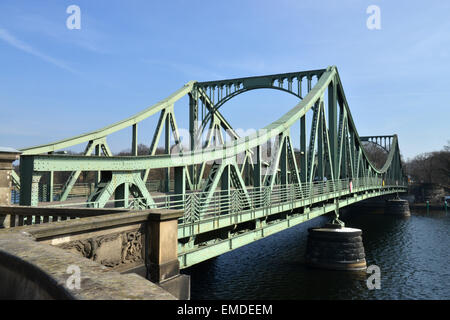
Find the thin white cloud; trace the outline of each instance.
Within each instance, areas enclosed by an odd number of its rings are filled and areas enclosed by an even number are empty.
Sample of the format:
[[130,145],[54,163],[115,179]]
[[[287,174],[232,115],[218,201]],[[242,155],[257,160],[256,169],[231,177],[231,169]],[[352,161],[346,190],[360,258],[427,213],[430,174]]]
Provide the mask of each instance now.
[[95,53],[104,54],[109,52],[102,45],[105,41],[106,35],[92,24],[98,23],[97,20],[90,18],[83,12],[83,23],[88,20],[89,24],[89,28],[84,28],[75,31],[67,29],[65,25],[58,23],[51,19],[47,19],[41,16],[31,14],[19,15],[15,18],[19,23],[21,28],[31,33],[38,33],[55,39],[62,42],[77,46],[84,49]]
[[4,41],[10,45],[20,50],[35,56],[58,67],[73,73],[78,74],[80,73],[70,67],[64,62],[47,55],[35,49],[29,45],[11,35],[7,30],[0,28],[0,39]]

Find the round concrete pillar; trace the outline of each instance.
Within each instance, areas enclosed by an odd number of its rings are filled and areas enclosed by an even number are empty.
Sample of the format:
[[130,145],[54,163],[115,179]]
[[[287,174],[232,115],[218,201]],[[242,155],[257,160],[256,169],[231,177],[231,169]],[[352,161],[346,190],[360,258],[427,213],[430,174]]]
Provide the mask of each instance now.
[[362,231],[359,229],[343,227],[339,227],[332,225],[327,225],[323,228],[312,228],[307,231],[309,231],[306,254],[306,262],[309,267],[336,270],[347,270],[351,271],[360,270],[365,270],[367,266],[366,264],[365,255],[362,239]]
[[410,211],[409,204],[407,200],[397,199],[386,200],[385,213],[386,214],[391,215],[406,216],[410,216]]

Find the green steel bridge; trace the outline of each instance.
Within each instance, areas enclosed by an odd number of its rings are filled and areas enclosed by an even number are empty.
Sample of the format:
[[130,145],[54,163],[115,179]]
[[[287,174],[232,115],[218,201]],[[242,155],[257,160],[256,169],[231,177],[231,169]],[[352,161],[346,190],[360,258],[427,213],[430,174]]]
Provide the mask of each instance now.
[[[14,174],[13,182],[20,193],[20,204],[28,206],[65,206],[145,208],[167,208],[184,210],[184,215],[178,222],[179,260],[182,269],[329,212],[334,213],[334,222],[339,224],[339,209],[368,198],[407,191],[407,180],[402,167],[397,135],[365,137],[359,136],[347,102],[337,68],[332,66],[325,69],[206,82],[191,81],[167,98],[129,118],[98,130],[56,142],[20,150],[20,177]],[[219,110],[226,102],[240,94],[257,89],[275,89],[294,95],[299,99],[299,103],[277,120],[247,136],[240,137]],[[160,114],[148,155],[138,157],[138,123],[156,114]],[[174,111],[174,103],[187,95],[189,99],[189,148],[183,146]],[[131,156],[113,156],[107,142],[109,135],[127,128],[131,129]],[[82,172],[96,172],[96,183],[82,202],[76,203],[68,198]],[[150,170],[164,170],[164,193],[150,193],[146,184]],[[375,144],[386,152],[386,162],[381,168],[372,163],[364,146],[368,142]],[[58,201],[54,201],[55,186],[53,182],[55,172],[70,172],[69,179],[60,187]],[[39,203],[40,179],[47,175],[47,190],[49,202]],[[300,123],[300,150],[293,149],[291,127]],[[84,155],[65,155],[58,151],[85,143]],[[162,135],[166,154],[155,154]],[[170,146],[171,134],[176,144]],[[224,140],[224,133],[230,137]]]

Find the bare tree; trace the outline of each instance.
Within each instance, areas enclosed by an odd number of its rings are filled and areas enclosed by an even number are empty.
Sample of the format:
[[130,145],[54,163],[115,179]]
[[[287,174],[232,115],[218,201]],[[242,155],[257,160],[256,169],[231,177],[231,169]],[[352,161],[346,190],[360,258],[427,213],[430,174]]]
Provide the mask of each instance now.
[[420,154],[406,163],[406,169],[408,174],[415,182],[422,183],[435,183],[450,187],[450,141],[441,151]]
[[370,142],[363,142],[363,147],[370,161],[374,164],[377,169],[381,169],[385,163],[387,159],[388,155],[387,151],[384,148],[377,144]]

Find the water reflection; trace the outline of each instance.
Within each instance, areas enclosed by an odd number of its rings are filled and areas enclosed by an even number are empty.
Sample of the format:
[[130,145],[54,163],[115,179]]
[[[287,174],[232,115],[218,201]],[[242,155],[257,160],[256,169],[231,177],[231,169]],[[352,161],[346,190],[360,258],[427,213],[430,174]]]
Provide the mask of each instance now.
[[365,271],[353,272],[310,269],[304,263],[307,233],[308,228],[321,226],[327,222],[327,218],[320,217],[195,266],[183,271],[191,275],[192,299],[281,299],[285,300],[308,299],[450,299],[450,291],[447,285],[450,280],[450,253],[449,246],[450,214],[440,211],[425,213],[412,211],[410,217],[399,217],[373,213],[354,214],[343,219],[347,226],[362,229],[367,265],[376,264],[381,268],[381,290],[367,290],[366,281],[369,276]]

